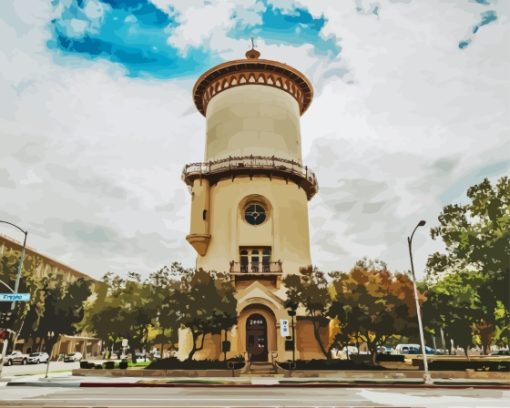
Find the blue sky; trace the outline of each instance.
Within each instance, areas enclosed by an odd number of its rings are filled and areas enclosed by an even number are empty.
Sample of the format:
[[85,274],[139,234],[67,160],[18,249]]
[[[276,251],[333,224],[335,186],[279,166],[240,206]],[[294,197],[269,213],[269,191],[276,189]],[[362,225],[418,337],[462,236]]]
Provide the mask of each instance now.
[[[53,0],[53,6],[61,11],[51,23],[52,38],[48,43],[49,48],[63,54],[73,54],[89,59],[102,58],[124,66],[128,75],[132,77],[142,77],[147,76],[164,79],[197,75],[209,67],[222,61],[221,56],[205,44],[198,47],[190,47],[185,54],[167,41],[179,24],[179,13],[169,5],[166,13],[147,0],[77,0],[67,1]],[[226,36],[237,40],[244,39],[248,45],[251,37],[256,37],[256,42],[263,40],[269,44],[284,44],[293,46],[312,45],[316,53],[334,60],[340,53],[340,47],[333,35],[326,39],[320,34],[326,20],[323,16],[313,17],[307,9],[297,7],[287,10],[276,7],[266,1],[260,1],[254,5],[253,9],[260,9],[260,22],[253,24],[248,23],[237,17],[235,10],[230,16],[234,24]]]
[[[325,270],[347,270],[361,257],[381,258],[397,271],[408,268],[406,237],[420,218],[433,228],[444,204],[464,202],[466,189],[486,177],[493,181],[510,172],[509,146],[510,88],[510,1],[502,0],[121,0],[64,0],[44,1],[0,1],[0,198],[0,218],[19,224],[30,232],[28,245],[79,270],[100,278],[106,271],[148,273],[176,260],[194,266],[195,253],[184,237],[188,234],[190,196],[180,177],[184,164],[200,161],[204,154],[205,120],[194,108],[191,94],[194,81],[202,72],[223,61],[243,58],[253,35],[263,58],[277,60],[301,70],[314,86],[314,101],[300,120],[304,163],[318,176],[319,192],[309,204],[312,261]],[[423,230],[415,238],[416,266],[421,274],[427,256],[442,246]]]

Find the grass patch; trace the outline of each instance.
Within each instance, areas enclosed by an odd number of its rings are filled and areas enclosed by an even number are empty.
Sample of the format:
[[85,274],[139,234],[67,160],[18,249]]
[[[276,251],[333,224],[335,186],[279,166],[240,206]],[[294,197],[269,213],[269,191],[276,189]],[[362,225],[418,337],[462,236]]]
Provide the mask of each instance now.
[[139,362],[134,363],[130,361],[128,363],[128,368],[144,368],[150,365],[152,362],[148,360],[149,361]]

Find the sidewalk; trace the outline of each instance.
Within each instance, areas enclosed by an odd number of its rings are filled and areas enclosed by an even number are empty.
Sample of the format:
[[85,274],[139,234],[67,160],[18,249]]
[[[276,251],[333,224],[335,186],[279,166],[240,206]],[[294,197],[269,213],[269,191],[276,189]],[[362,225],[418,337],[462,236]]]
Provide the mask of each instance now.
[[80,377],[72,376],[62,377],[54,376],[49,378],[13,379],[7,382],[7,386],[58,387],[79,387],[83,388],[96,387],[251,387],[294,387],[347,388],[351,387],[364,388],[467,388],[494,389],[510,389],[510,381],[506,380],[460,379],[436,379],[432,385],[425,385],[422,379],[416,378],[384,379],[349,378],[340,376],[327,378],[307,377],[298,378],[268,377],[211,377],[207,378],[187,377],[166,377],[154,379],[142,379],[138,377],[125,377],[121,378],[103,377]]

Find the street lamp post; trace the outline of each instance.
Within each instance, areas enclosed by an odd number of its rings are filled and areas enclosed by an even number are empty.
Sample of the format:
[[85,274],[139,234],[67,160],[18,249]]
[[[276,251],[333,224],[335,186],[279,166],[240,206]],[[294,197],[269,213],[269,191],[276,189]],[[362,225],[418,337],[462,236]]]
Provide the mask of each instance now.
[[427,355],[426,354],[425,343],[423,327],[421,315],[421,311],[418,296],[418,292],[416,282],[412,252],[412,240],[415,233],[418,227],[424,226],[427,223],[422,219],[416,226],[413,231],[410,237],[407,238],[410,258],[411,266],[411,270],[413,283],[414,295],[416,306],[416,310],[418,321],[423,362],[424,368],[424,372],[423,376],[425,384],[432,384],[433,382],[428,369]]
[[[24,230],[18,226],[8,221],[0,220],[0,223],[4,223],[13,226],[24,234],[24,237],[22,249],[18,266],[16,278],[15,282],[14,291],[8,285],[3,282],[2,283],[10,289],[14,294],[18,293],[19,286],[24,258],[27,238],[28,232]],[[2,358],[0,362],[0,379],[5,359],[7,349],[8,341],[8,337],[4,340],[4,344],[2,350]],[[15,300],[11,304],[11,311],[14,311],[15,307]]]

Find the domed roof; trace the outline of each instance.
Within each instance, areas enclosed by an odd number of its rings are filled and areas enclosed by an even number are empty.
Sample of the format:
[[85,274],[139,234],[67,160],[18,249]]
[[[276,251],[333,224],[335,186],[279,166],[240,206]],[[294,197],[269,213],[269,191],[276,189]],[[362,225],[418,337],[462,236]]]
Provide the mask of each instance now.
[[233,60],[218,65],[210,69],[200,76],[193,88],[193,94],[194,102],[198,110],[205,116],[209,101],[217,94],[230,88],[245,85],[262,85],[276,87],[292,95],[298,103],[302,115],[309,106],[313,97],[313,89],[310,82],[303,73],[288,65],[272,60],[260,59],[260,52],[252,48],[246,54],[246,59]]

